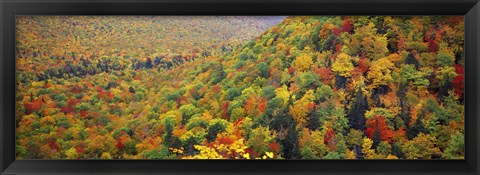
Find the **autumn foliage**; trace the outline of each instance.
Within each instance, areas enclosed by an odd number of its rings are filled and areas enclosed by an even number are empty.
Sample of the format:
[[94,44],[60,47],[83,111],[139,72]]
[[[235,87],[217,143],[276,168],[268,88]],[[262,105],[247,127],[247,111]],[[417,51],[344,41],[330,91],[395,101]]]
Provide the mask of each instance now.
[[17,16],[16,23],[16,140],[16,159],[463,159],[465,155],[464,146],[464,105],[465,85],[464,30],[463,16],[202,16]]

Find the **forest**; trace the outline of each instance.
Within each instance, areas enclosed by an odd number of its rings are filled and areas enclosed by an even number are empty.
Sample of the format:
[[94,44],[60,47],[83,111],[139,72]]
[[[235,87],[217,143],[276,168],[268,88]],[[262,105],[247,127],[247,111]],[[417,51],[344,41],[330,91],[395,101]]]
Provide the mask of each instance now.
[[464,159],[464,20],[462,16],[192,16],[16,16],[16,159],[290,159]]

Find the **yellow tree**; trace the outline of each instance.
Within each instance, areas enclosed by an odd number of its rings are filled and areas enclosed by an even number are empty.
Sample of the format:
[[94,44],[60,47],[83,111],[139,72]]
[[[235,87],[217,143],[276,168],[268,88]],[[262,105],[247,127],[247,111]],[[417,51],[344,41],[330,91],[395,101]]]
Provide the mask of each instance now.
[[332,71],[337,74],[337,75],[342,76],[347,78],[351,76],[351,71],[354,70],[354,67],[352,63],[352,59],[349,55],[344,53],[340,53],[337,57],[335,61],[332,65]]
[[362,148],[362,152],[364,156],[365,159],[374,159],[375,157],[375,150],[371,149],[373,144],[373,140],[370,139],[366,137],[363,140]]
[[441,152],[437,146],[436,148],[435,142],[436,144],[436,139],[435,137],[428,134],[420,133],[418,136],[411,140],[405,143],[402,147],[402,149],[405,153],[407,159],[431,159],[432,155],[435,154],[440,154]]
[[303,129],[299,137],[299,147],[301,151],[301,155],[303,159],[320,159],[326,155],[327,153],[328,149],[324,142],[324,138],[321,132],[317,130],[313,131],[311,131],[307,128],[303,128]]
[[371,22],[367,25],[363,26],[356,29],[350,40],[346,40],[346,46],[348,46],[348,52],[352,55],[362,56],[363,55],[370,59],[376,60],[385,56],[388,51],[387,44],[387,39],[385,35],[381,35],[377,34],[377,29],[374,23]]
[[367,77],[372,83],[370,86],[373,88],[376,88],[380,86],[388,85],[393,79],[391,73],[394,66],[393,62],[391,62],[388,58],[384,57],[384,58],[379,59],[372,62],[368,72]]
[[290,107],[289,112],[290,114],[297,123],[297,129],[300,128],[304,128],[307,123],[307,116],[309,112],[313,106],[312,104],[315,98],[313,92],[313,90],[308,90],[301,99],[298,100],[294,102],[293,106]]
[[288,90],[287,86],[285,85],[283,85],[283,86],[276,89],[275,90],[276,97],[278,97],[282,99],[282,105],[285,106],[286,106],[290,98],[291,94]]
[[[301,72],[304,72],[310,70],[310,69],[313,64],[313,58],[311,52],[305,53],[305,52],[296,57],[297,58],[293,61],[293,65],[295,69]],[[307,50],[309,50],[308,48]]]

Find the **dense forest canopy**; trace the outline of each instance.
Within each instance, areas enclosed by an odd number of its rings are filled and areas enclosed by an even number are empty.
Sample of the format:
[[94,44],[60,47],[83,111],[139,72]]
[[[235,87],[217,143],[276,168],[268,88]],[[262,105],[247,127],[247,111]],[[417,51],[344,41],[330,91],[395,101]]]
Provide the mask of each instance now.
[[16,21],[16,36],[17,80],[16,107],[17,139],[16,154],[18,159],[463,159],[465,155],[464,146],[464,24],[462,16],[345,16],[243,17],[239,16],[203,17],[181,16],[172,17],[92,16],[19,16]]

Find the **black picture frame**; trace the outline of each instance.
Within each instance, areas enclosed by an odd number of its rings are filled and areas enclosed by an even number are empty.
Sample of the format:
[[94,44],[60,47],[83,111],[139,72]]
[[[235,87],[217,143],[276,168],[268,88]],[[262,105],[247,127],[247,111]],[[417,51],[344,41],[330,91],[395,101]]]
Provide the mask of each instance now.
[[[449,174],[476,175],[480,172],[480,158],[479,131],[480,123],[478,119],[480,98],[478,85],[480,78],[479,65],[480,53],[480,4],[478,0],[295,0],[196,0],[103,0],[99,1],[89,0],[0,0],[1,29],[0,88],[0,175],[43,174],[430,174],[434,175]],[[15,122],[14,117],[15,95],[15,20],[15,15],[465,15],[465,131],[466,151],[465,160],[306,160],[276,160],[260,161],[228,160],[15,160]]]

